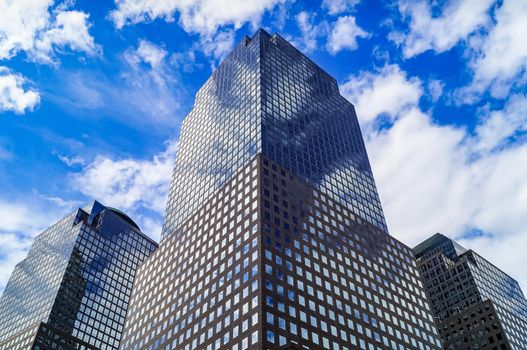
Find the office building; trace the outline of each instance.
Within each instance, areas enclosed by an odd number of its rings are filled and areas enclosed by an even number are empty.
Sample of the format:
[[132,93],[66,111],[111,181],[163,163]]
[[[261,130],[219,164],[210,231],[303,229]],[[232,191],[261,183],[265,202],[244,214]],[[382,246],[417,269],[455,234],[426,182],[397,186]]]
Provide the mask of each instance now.
[[124,213],[94,201],[85,208],[76,210],[37,236],[24,260],[17,264],[0,299],[0,350],[32,349],[38,350],[61,349],[65,350],[90,349],[118,349],[137,267],[156,249],[157,244],[142,233],[137,225]]
[[121,349],[235,350],[288,348],[345,350],[360,349],[440,349],[441,345],[411,249],[387,234],[384,217],[353,105],[343,98],[334,79],[280,36],[260,30],[251,38],[244,38],[198,91],[193,109],[183,122],[160,248],[139,269],[127,317]]
[[414,248],[419,267],[444,344],[446,350],[470,349],[493,350],[527,350],[527,303],[518,282],[473,251],[465,248],[442,234],[437,233]]

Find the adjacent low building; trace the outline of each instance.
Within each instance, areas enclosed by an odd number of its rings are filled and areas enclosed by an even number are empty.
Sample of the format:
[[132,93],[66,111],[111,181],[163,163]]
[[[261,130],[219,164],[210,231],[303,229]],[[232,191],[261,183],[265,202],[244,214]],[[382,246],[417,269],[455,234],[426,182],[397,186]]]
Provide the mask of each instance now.
[[116,209],[104,206],[96,201],[84,208],[76,210],[37,236],[24,260],[16,265],[0,300],[0,350],[37,349],[118,349],[137,267],[157,248],[157,244],[141,232],[138,226],[127,215]]
[[473,251],[465,248],[442,234],[437,233],[414,248],[420,271],[423,278],[439,330],[444,342],[445,349],[450,350],[473,349],[488,350],[527,350],[527,302],[520,288],[518,282]]

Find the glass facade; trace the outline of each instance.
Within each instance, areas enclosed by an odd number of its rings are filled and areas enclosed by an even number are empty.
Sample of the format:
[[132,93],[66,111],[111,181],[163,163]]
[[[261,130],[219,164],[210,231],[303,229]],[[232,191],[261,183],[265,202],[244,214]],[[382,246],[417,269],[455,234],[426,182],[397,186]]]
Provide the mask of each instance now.
[[356,216],[352,208],[336,200],[330,195],[264,157],[262,163],[262,205],[262,284],[264,323],[264,343],[262,349],[271,349],[293,343],[312,349],[352,350],[359,349],[439,349],[441,345],[438,339],[437,332],[411,250],[375,226],[368,223]]
[[527,302],[517,282],[505,273],[471,250],[466,249],[444,235],[437,234],[414,248],[418,262],[437,321],[447,349],[473,348],[484,349],[526,349],[527,339]]
[[185,350],[306,349],[349,350],[412,349],[429,350],[442,348],[412,251],[386,233],[386,226],[353,105],[340,96],[335,80],[278,35],[259,30],[253,37],[244,39],[217,69],[198,92],[194,107],[183,123],[161,245],[138,270],[120,348],[138,350],[170,349]]
[[198,91],[194,107],[183,123],[171,189],[169,195],[163,233],[163,238],[170,234],[210,196],[223,186],[234,173],[257,154],[261,153],[305,179],[335,200],[349,206],[355,214],[382,229],[387,230],[384,217],[353,105],[340,95],[336,81],[319,67],[277,34],[271,35],[260,29],[252,38],[247,38],[238,45]]
[[64,349],[118,349],[120,339],[137,266],[156,248],[157,244],[141,233],[136,224],[122,212],[102,205],[96,201],[88,206],[72,213],[36,237],[26,258],[16,266],[0,299],[0,349],[50,349],[60,345]]
[[277,34],[271,36],[262,33],[263,40],[260,40],[261,94],[262,153],[281,166],[306,180],[329,198],[346,206],[356,215],[387,232],[384,217],[355,111],[353,105],[340,95],[336,81],[308,58]]

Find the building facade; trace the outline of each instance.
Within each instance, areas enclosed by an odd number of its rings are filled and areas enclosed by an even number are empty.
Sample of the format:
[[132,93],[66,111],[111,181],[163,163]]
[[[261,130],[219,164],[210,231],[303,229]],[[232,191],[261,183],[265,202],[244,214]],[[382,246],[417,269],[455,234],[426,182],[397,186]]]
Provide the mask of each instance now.
[[512,278],[473,251],[466,249],[447,237],[438,233],[418,245],[414,250],[440,332],[447,350],[469,349],[496,350],[527,350],[527,302],[517,281]]
[[441,349],[441,344],[411,250],[386,233],[386,225],[354,108],[339,93],[336,81],[280,36],[260,30],[252,37],[244,39],[222,63],[197,93],[194,107],[183,123],[160,248],[139,268],[120,349],[236,350],[255,349],[323,349],[340,350],[363,349]]
[[56,349],[118,349],[136,270],[139,264],[157,248],[157,244],[142,233],[137,225],[124,213],[94,201],[86,207],[75,211],[36,237],[25,259],[16,266],[0,299],[0,350],[31,349],[39,350]]

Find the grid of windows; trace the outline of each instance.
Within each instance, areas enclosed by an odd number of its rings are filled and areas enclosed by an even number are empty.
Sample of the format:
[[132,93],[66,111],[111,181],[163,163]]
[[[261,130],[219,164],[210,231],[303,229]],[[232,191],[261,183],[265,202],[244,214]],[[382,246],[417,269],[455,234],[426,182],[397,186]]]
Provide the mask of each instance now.
[[[35,347],[46,348],[57,342],[71,342],[74,338],[78,344],[86,344],[99,349],[118,349],[120,339],[137,266],[158,246],[141,233],[131,220],[118,211],[94,202],[90,206],[76,211],[38,236],[24,261],[17,265],[0,301],[0,323],[3,334],[0,344],[1,350],[26,349],[35,341]],[[64,334],[69,336],[61,338]]]
[[260,342],[259,331],[259,272],[258,179],[257,161],[253,161],[240,170],[222,189],[202,205],[200,209],[179,227],[177,234],[168,237],[159,248],[139,269],[131,300],[130,312],[127,317],[122,349],[179,349],[183,350],[198,349],[214,350],[223,349],[242,350],[256,348]]
[[167,208],[162,242],[159,249],[139,268],[120,348],[138,350],[220,350],[274,349],[295,344],[303,349],[354,350],[407,349],[436,350],[441,346],[418,273],[412,250],[387,235],[381,207],[353,106],[339,95],[335,80],[324,72],[280,37],[261,30],[240,43],[199,91],[194,108],[184,121]]
[[440,325],[441,333],[444,339],[444,345],[446,350],[455,350],[463,348],[474,349],[505,350],[511,349],[506,339],[502,326],[491,301],[487,300],[470,307],[441,321]]
[[260,29],[251,39],[247,38],[225,59],[197,93],[194,107],[183,123],[172,183],[169,193],[162,238],[172,234],[180,224],[199,208],[200,204],[221,188],[234,173],[258,153],[262,153],[298,175],[303,177],[335,200],[350,206],[356,215],[386,231],[385,220],[353,106],[339,94],[336,81],[277,34],[272,36]]
[[262,118],[262,153],[295,174],[304,178],[332,199],[350,207],[355,214],[382,229],[387,231],[381,206],[353,105],[340,95],[336,81],[319,67],[276,33],[271,37],[267,35],[261,42]]
[[55,224],[36,237],[25,260],[17,264],[8,282],[0,300],[0,349],[4,350],[13,349],[11,342],[20,340],[20,332],[26,333],[28,327],[36,332],[35,326],[48,317],[61,284],[62,278],[72,252],[78,230],[71,222],[78,222],[79,218],[75,212]]
[[[474,307],[484,308],[486,301],[492,302],[492,314],[497,316],[504,332],[504,337],[512,349],[524,349],[527,342],[527,302],[517,282],[509,276],[471,250],[467,250],[455,242],[440,234],[436,234],[415,248],[420,270],[435,314],[440,325],[439,329],[443,336],[449,335],[455,345],[458,339],[451,336],[454,332],[452,320],[470,318]],[[481,346],[490,344],[486,334],[474,332],[471,337],[475,337]],[[463,322],[457,323],[459,329],[455,329],[456,334],[467,334]],[[472,341],[470,337],[464,336],[466,343]],[[485,322],[496,322],[490,318],[486,318]]]
[[202,203],[226,183],[239,168],[250,160],[260,149],[260,128],[257,116],[260,108],[260,92],[258,58],[258,45],[240,43],[198,91],[194,107],[184,120],[182,125],[173,179],[169,193],[162,238],[174,232],[177,226],[198,209]]
[[263,272],[264,332],[266,337],[263,349],[295,342],[312,349],[344,350],[357,349],[437,349],[441,346],[411,250],[375,227],[367,224],[354,215],[352,211],[321,191],[302,181],[280,166],[264,158],[263,163]]

